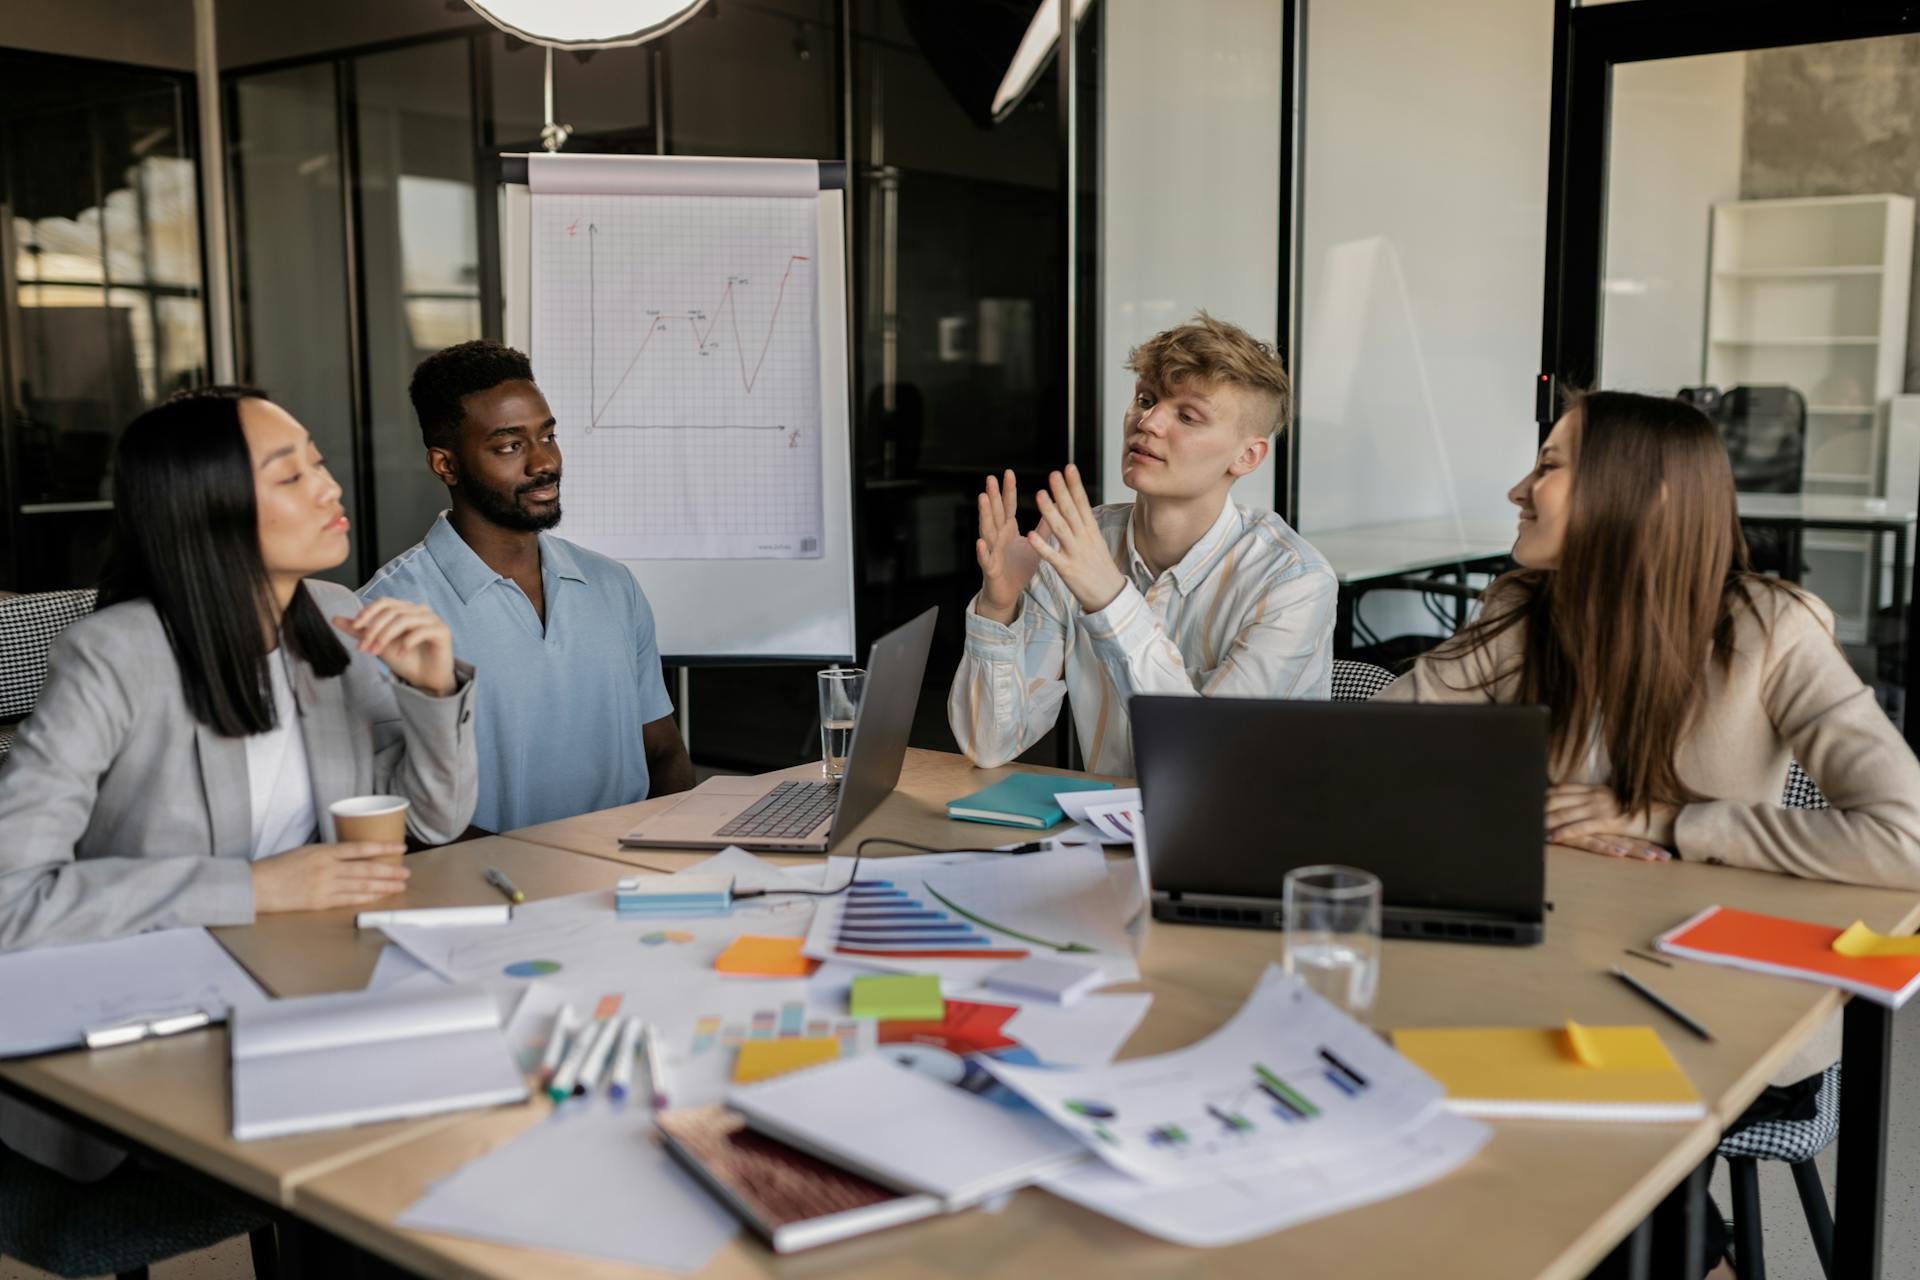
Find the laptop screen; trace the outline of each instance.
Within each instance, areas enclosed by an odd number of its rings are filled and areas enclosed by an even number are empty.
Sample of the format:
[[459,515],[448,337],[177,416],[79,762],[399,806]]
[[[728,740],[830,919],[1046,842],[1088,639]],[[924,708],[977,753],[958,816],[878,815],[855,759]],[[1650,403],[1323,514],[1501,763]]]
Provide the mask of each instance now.
[[836,837],[862,821],[897,785],[924,677],[924,673],[938,611],[936,606],[876,640],[870,651],[865,689],[855,715],[855,724],[837,797],[832,833]]

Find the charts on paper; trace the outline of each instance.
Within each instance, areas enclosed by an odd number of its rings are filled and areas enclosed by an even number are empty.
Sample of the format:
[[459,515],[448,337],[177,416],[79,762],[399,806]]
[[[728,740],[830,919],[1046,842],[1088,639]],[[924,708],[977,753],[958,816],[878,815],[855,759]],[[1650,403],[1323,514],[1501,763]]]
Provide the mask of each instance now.
[[534,200],[533,353],[537,378],[555,414],[565,462],[560,533],[591,548],[622,559],[808,559],[822,556],[823,518],[816,201],[784,196],[541,195]]

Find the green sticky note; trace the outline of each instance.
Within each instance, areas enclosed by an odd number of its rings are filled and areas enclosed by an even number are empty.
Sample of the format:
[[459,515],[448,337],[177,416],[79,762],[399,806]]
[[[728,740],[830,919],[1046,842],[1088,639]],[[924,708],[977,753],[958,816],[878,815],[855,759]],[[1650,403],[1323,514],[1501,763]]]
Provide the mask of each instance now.
[[938,977],[931,975],[868,975],[854,978],[851,985],[850,1012],[852,1017],[885,1020],[942,1021],[945,1011]]

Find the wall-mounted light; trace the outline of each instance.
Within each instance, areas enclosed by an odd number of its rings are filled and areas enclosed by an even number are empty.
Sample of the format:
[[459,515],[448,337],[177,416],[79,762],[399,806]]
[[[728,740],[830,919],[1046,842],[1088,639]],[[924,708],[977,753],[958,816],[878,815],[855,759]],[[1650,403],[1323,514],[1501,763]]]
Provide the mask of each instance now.
[[[995,121],[1000,120],[1021,100],[1032,86],[1054,50],[1060,35],[1059,7],[1055,0],[1041,0],[991,103],[990,114]],[[1090,4],[1091,0],[1073,0],[1072,13],[1076,27]]]
[[701,9],[707,0],[466,0],[472,8],[494,25],[521,39],[551,48],[580,49],[623,47],[639,44],[671,31]]

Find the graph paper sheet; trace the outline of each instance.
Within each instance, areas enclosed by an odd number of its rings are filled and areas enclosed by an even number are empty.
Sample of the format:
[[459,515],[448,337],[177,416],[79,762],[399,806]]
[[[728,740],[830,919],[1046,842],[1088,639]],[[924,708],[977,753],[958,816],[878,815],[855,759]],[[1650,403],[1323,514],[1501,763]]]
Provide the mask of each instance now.
[[818,201],[811,166],[693,161],[677,166],[619,164],[621,157],[594,157],[605,165],[560,164],[561,181],[532,168],[532,353],[537,378],[554,412],[565,458],[560,535],[622,560],[817,559],[823,555],[824,531],[818,280]]

